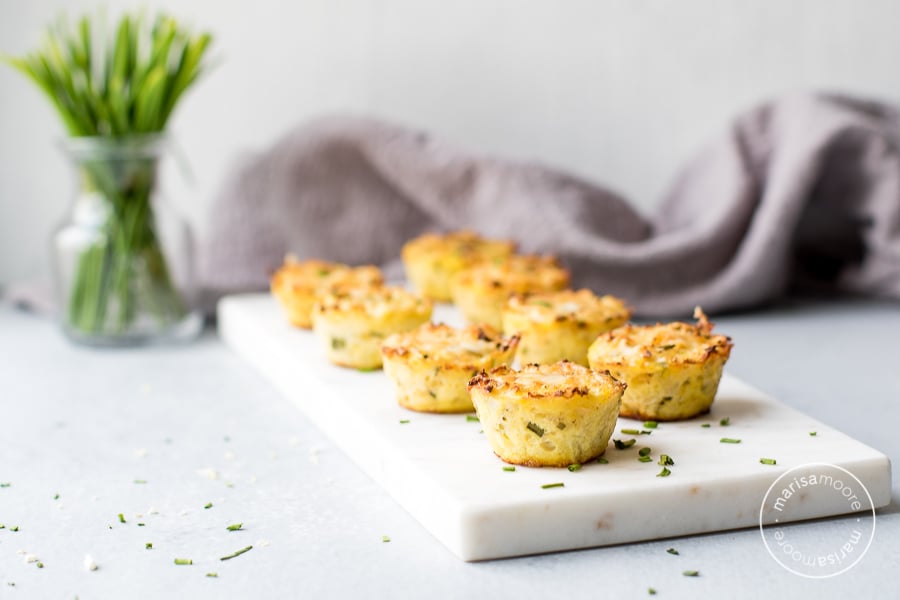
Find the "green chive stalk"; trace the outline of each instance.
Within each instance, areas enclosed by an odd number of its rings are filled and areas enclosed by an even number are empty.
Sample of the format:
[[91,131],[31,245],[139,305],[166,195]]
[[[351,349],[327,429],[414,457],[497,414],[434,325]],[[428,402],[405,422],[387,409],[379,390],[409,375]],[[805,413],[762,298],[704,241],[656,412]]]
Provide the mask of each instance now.
[[74,24],[62,19],[48,28],[38,49],[20,57],[2,56],[2,60],[26,76],[43,92],[61,118],[70,139],[67,144],[79,171],[82,196],[89,196],[104,206],[100,234],[77,247],[73,275],[64,291],[66,327],[77,336],[115,339],[133,333],[143,315],[155,317],[155,331],[180,322],[188,310],[172,280],[156,229],[152,203],[163,131],[178,101],[208,68],[205,58],[212,38],[208,33],[195,34],[179,25],[173,18],[161,15],[152,20],[125,15],[107,32],[105,20],[82,17]]

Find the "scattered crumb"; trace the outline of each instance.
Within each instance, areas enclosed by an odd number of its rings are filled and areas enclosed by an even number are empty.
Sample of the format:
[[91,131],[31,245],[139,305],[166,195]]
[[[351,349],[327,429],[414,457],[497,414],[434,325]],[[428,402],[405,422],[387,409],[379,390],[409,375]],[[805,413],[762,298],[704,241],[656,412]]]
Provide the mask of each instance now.
[[149,383],[145,382],[140,385],[139,389],[142,395],[150,395],[152,392],[152,387]]
[[225,460],[232,460],[236,457],[234,453],[230,451],[226,451],[223,456]]
[[139,513],[135,513],[134,517],[139,519],[143,517],[143,514]]
[[139,448],[134,451],[134,456],[137,458],[143,458],[147,456],[148,452],[146,448]]
[[147,514],[152,515],[159,514],[159,511],[154,507],[150,507],[147,512]]
[[269,457],[271,460],[275,460],[278,458],[278,454],[274,451],[270,451],[269,456]]
[[179,514],[179,516],[184,516],[190,513],[190,510],[188,509],[183,509]]
[[299,437],[295,436],[292,436],[288,441],[288,445],[292,447],[299,445],[300,441]]
[[252,484],[257,482],[257,478],[255,475],[248,477],[248,482]]
[[95,571],[99,568],[97,564],[94,560],[90,555],[85,555],[84,560],[84,566],[85,570],[90,571]]
[[313,464],[319,464],[319,456],[321,452],[321,447],[315,446],[310,448],[309,453],[309,462]]
[[23,557],[24,563],[28,564],[30,563],[34,563],[39,561],[38,557],[35,555],[30,553],[26,553]]
[[269,540],[261,539],[262,540],[258,540],[255,544],[255,546],[260,547],[264,547],[269,546],[271,542]]
[[202,468],[197,470],[196,473],[201,476],[211,480],[216,480],[219,478],[219,474],[217,470],[208,466],[207,468]]

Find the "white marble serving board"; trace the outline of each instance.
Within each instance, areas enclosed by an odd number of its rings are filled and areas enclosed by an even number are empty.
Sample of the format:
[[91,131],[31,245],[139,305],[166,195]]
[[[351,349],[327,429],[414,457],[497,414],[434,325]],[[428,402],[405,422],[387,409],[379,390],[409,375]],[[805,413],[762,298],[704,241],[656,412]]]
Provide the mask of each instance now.
[[[503,471],[505,464],[493,454],[477,421],[468,421],[465,415],[418,414],[399,407],[384,372],[360,372],[328,364],[313,333],[290,327],[272,297],[261,294],[227,297],[218,306],[219,331],[223,340],[255,367],[428,530],[461,559],[469,561],[590,547],[738,528],[757,526],[762,498],[775,479],[791,467],[813,462],[836,464],[850,471],[868,488],[876,508],[890,503],[890,466],[887,456],[769,397],[733,377],[724,375],[711,413],[686,422],[661,424],[629,450],[607,449],[608,464],[592,463],[573,473],[566,469],[517,467],[514,472]],[[848,512],[846,506],[811,499],[795,518],[816,518]],[[657,477],[659,453],[671,455],[676,463],[667,478]],[[458,325],[459,319],[452,307],[441,306],[435,310],[435,320]],[[620,418],[613,438],[630,439],[621,428],[641,428],[642,422]],[[652,447],[653,462],[638,462],[638,447]],[[776,466],[760,464],[760,457],[776,458]],[[742,439],[740,444],[719,443],[722,437]],[[541,485],[562,482],[564,487],[544,489]],[[730,426],[718,424],[729,416]]]

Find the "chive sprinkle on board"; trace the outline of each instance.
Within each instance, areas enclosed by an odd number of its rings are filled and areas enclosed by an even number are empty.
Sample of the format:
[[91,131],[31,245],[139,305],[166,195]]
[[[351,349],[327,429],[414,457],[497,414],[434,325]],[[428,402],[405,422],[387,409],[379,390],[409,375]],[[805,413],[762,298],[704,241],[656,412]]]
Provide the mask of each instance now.
[[658,423],[655,421],[646,421],[643,423],[643,427],[649,429],[655,429],[658,427]]
[[699,575],[699,571],[693,570],[687,570],[682,572],[682,574],[687,577],[698,577]]
[[737,444],[741,443],[741,439],[731,438],[726,438],[724,437],[720,439],[720,443]]
[[234,523],[236,524],[229,525],[225,528],[229,531],[237,531],[242,529],[242,523]]
[[667,548],[666,552],[672,555],[679,555],[679,554],[678,550],[673,547],[669,547],[671,548]]
[[466,421],[469,422],[480,422],[480,419],[475,415],[466,415]]
[[668,477],[671,473],[671,472],[668,468],[664,466],[660,472],[655,476],[660,477]]
[[730,424],[730,417],[725,417],[720,420],[720,426],[729,426]]
[[387,543],[391,541],[390,537],[386,535],[383,535],[381,539],[382,539],[382,543]]
[[210,502],[209,502],[204,505],[204,509],[208,509],[213,507],[213,504]]
[[516,469],[516,467],[514,466],[505,466],[501,469],[506,472],[514,472]]
[[120,523],[126,523],[123,513],[119,513],[117,516]]
[[188,558],[175,558],[174,560],[174,564],[177,565],[192,565],[193,563],[192,559]]
[[234,558],[251,550],[254,547],[251,545],[237,551],[233,553],[220,558],[220,562]]
[[759,462],[762,464],[769,465],[776,465],[776,459],[772,458],[760,458]]
[[555,483],[544,484],[540,487],[543,489],[548,489],[560,487],[564,487],[566,485],[562,482],[557,482]]

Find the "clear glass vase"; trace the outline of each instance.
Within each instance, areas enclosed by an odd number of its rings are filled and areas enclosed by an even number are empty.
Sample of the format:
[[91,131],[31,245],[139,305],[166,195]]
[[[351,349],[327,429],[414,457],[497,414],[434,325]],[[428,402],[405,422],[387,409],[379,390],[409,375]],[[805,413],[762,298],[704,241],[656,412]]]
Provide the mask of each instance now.
[[53,237],[56,284],[62,326],[67,335],[76,342],[93,345],[134,345],[158,341],[179,341],[193,338],[201,330],[202,318],[194,307],[195,295],[192,284],[192,247],[187,224],[158,197],[157,176],[166,141],[161,136],[141,136],[126,138],[69,138],[63,145],[76,170],[78,185],[72,212]]

